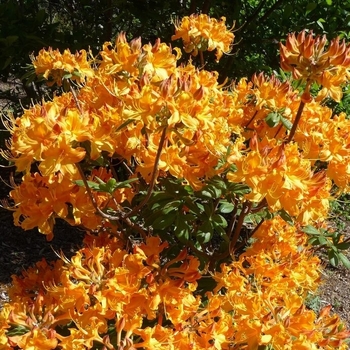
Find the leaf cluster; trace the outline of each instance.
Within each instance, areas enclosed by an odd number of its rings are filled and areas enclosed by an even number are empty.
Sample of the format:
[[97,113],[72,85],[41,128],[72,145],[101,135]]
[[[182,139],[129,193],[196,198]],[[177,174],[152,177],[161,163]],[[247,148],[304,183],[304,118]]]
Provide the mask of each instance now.
[[349,248],[350,248],[350,243],[349,239],[343,240],[344,236],[341,232],[337,231],[332,232],[323,228],[317,229],[311,225],[307,225],[303,230],[309,237],[308,242],[312,245],[317,247],[317,249],[325,249],[327,253],[330,264],[334,266],[338,266],[340,262],[342,264],[347,268],[350,269],[350,261],[343,252]]

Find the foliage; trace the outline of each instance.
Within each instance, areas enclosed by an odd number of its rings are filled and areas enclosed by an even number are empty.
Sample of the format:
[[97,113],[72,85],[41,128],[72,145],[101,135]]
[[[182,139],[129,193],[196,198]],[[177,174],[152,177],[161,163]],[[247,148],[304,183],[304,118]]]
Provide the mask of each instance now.
[[326,234],[325,227],[335,187],[339,193],[349,193],[350,123],[343,112],[336,116],[324,102],[326,98],[340,102],[350,71],[350,46],[338,38],[331,41],[307,31],[289,35],[281,48],[281,69],[292,74],[284,81],[258,73],[250,81],[244,77],[229,85],[219,83],[219,72],[206,70],[202,64],[212,56],[203,49],[215,52],[218,61],[235,35],[221,22],[203,14],[177,19],[175,39],[182,39],[188,54],[201,59],[180,62],[182,52],[157,39],[154,44],[142,44],[140,38],[129,41],[123,32],[113,42],[106,42],[97,56],[88,51],[42,49],[31,61],[36,74],[50,85],[57,85],[57,93],[52,99],[34,104],[18,118],[9,113],[3,122],[11,134],[7,149],[0,152],[24,176],[19,184],[12,182],[11,201],[2,205],[14,211],[14,223],[26,229],[36,227],[51,240],[57,217],[87,230],[85,244],[71,260],[58,253],[61,259],[50,265],[44,260],[14,279],[10,298],[0,315],[0,343],[4,349],[98,349],[183,349],[256,349],[260,348],[345,349],[350,334],[337,315],[331,315],[329,305],[316,313],[305,306],[305,298],[317,288],[320,278],[320,263],[309,243],[327,245],[332,252],[331,259],[338,258],[348,265],[341,252],[345,245],[340,234]]
[[[22,69],[28,64],[28,57],[32,52],[36,53],[43,47],[62,50],[69,47],[73,52],[90,47],[94,54],[98,53],[105,41],[109,41],[123,31],[133,36],[128,40],[142,36],[144,43],[152,42],[159,37],[169,44],[173,33],[173,22],[176,18],[195,13],[203,13],[219,18],[225,13],[227,23],[231,26],[235,23],[235,34],[236,38],[232,55],[224,58],[220,65],[207,61],[207,68],[218,70],[222,82],[227,75],[232,78],[250,77],[254,72],[265,71],[271,73],[278,68],[278,43],[290,32],[298,32],[305,28],[309,28],[319,34],[328,34],[330,38],[339,35],[343,38],[348,38],[350,34],[348,27],[350,12],[350,2],[341,0],[316,0],[312,1],[300,0],[287,1],[279,0],[256,1],[236,0],[232,1],[206,0],[199,1],[171,0],[167,1],[143,0],[134,1],[124,0],[97,0],[92,2],[84,0],[40,0],[22,0],[18,1],[0,0],[0,63],[0,77],[5,82],[12,74],[19,78],[26,72]],[[28,99],[24,99],[23,104],[30,105],[30,98],[41,99],[46,90],[29,84],[24,86]],[[14,95],[4,94],[14,102],[18,102],[18,97]]]
[[342,233],[338,231],[333,232],[329,232],[329,230],[323,229],[318,230],[313,227],[308,225],[304,228],[304,232],[310,236],[309,241],[308,239],[309,244],[321,247],[326,248],[330,264],[337,267],[340,261],[345,267],[350,268],[350,262],[347,258],[341,251],[346,250],[350,247],[350,243],[348,239],[344,242]]

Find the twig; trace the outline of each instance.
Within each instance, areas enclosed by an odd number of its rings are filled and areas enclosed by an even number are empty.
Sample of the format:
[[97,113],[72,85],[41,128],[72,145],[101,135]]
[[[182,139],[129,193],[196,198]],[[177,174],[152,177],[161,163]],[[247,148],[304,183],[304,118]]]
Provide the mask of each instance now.
[[237,246],[236,250],[238,250],[244,246],[246,246],[247,242],[248,239],[252,237],[255,233],[261,226],[265,220],[264,217],[258,224],[249,234],[247,238],[246,240],[245,238],[245,242],[243,242],[239,245]]
[[157,178],[158,172],[158,166],[161,154],[161,152],[163,148],[166,137],[166,135],[167,127],[164,127],[160,140],[155,160],[152,177],[149,186],[147,193],[145,197],[142,202],[131,211],[124,216],[124,218],[130,217],[137,213],[148,201],[150,198]]
[[76,164],[77,167],[84,184],[87,191],[89,197],[96,211],[103,217],[108,219],[112,221],[120,220],[120,216],[113,216],[105,213],[99,208],[93,195],[85,177],[85,175],[79,163]]
[[235,206],[232,214],[230,222],[228,228],[227,233],[230,240],[233,230],[234,226],[236,222],[236,218],[238,209],[238,200],[239,199],[235,198],[234,203]]
[[246,201],[243,205],[242,210],[238,219],[237,225],[236,225],[233,236],[230,242],[229,248],[229,252],[232,257],[235,249],[235,246],[238,240],[244,221],[245,216],[249,213],[252,206],[252,202],[248,201]]
[[257,114],[257,112],[256,110],[254,114],[248,122],[246,126],[245,124],[246,129],[249,125],[254,119]]
[[289,135],[288,140],[287,138],[287,143],[290,143],[292,140],[296,131],[296,129],[301,118],[302,113],[305,105],[305,102],[301,101],[300,100],[300,104],[297,113],[296,117]]
[[70,90],[72,94],[77,107],[82,117],[83,113],[83,112],[79,101],[76,95],[76,93],[74,89],[70,83],[69,81],[69,84]]

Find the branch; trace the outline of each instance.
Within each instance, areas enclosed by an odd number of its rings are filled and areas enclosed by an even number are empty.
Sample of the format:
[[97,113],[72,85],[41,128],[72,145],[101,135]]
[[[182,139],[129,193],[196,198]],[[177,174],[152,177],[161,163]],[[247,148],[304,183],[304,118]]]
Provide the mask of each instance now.
[[114,216],[104,213],[98,206],[94,197],[88,184],[84,173],[79,163],[76,164],[77,167],[84,184],[87,191],[89,197],[96,211],[103,217],[112,221],[120,220],[120,217],[118,216]]
[[282,4],[284,0],[277,0],[275,4],[271,6],[259,20],[258,22],[261,24],[263,22],[270,16],[270,14]]
[[267,1],[268,0],[262,0],[253,14],[248,17],[245,22],[242,26],[241,29],[245,28],[243,27],[248,27],[259,15],[263,7]]
[[142,202],[131,211],[124,216],[122,217],[125,218],[130,217],[137,213],[148,201],[150,198],[157,178],[158,172],[158,166],[161,154],[161,152],[163,148],[166,137],[166,135],[167,127],[164,127],[161,137],[156,156],[152,176],[147,193],[145,197]]
[[235,206],[233,211],[229,225],[227,232],[229,239],[231,238],[234,226],[236,222],[236,218],[238,207],[238,200],[239,199],[235,198],[234,203]]
[[235,249],[235,246],[238,240],[244,221],[245,216],[249,213],[252,206],[252,202],[248,201],[246,201],[243,205],[242,210],[238,219],[237,225],[235,228],[235,230],[232,238],[230,242],[229,248],[229,252],[232,257]]
[[246,247],[248,241],[255,233],[261,226],[265,220],[266,219],[261,219],[261,220],[255,228],[250,232],[248,236],[244,241],[245,242],[240,243],[237,247],[236,250],[240,250],[241,248]]
[[290,143],[292,140],[296,131],[296,129],[301,118],[302,112],[304,108],[305,104],[303,101],[300,101],[300,104],[297,113],[296,117],[291,130],[289,136],[287,140],[287,143]]

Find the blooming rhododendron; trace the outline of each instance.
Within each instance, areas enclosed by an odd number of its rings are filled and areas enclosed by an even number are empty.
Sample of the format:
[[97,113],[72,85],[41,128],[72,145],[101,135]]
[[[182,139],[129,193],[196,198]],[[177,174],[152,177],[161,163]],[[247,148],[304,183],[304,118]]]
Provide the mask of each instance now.
[[[3,122],[12,135],[1,155],[13,164],[23,177],[10,180],[12,191],[2,205],[14,211],[14,224],[26,229],[37,228],[51,240],[56,219],[62,219],[87,231],[83,245],[70,260],[58,251],[59,262],[49,263],[43,260],[14,278],[9,292],[10,300],[0,312],[0,347],[6,349],[187,349],[345,349],[350,333],[327,306],[318,314],[305,306],[305,298],[316,290],[320,282],[321,262],[312,253],[307,234],[313,235],[312,242],[330,246],[345,265],[350,263],[339,251],[347,245],[342,236],[323,235],[333,194],[349,192],[350,123],[344,114],[335,115],[322,101],[327,97],[340,101],[342,84],[348,80],[349,46],[335,38],[327,47],[326,37],[314,37],[312,33],[291,34],[281,49],[281,67],[293,73],[289,81],[260,74],[228,85],[219,83],[219,73],[204,69],[203,50],[216,51],[217,60],[230,50],[235,35],[226,26],[224,16],[219,21],[201,13],[176,22],[174,39],[183,38],[185,52],[200,56],[200,66],[195,59],[179,64],[182,51],[158,40],[143,45],[140,37],[128,42],[125,32],[119,34],[114,44],[106,41],[98,56],[89,60],[85,51],[74,54],[44,48],[33,60],[34,69],[52,85],[63,86],[51,100],[34,104],[17,117],[9,114]],[[301,79],[303,85],[297,90],[292,79]],[[316,92],[310,91],[313,83],[320,85]]]

